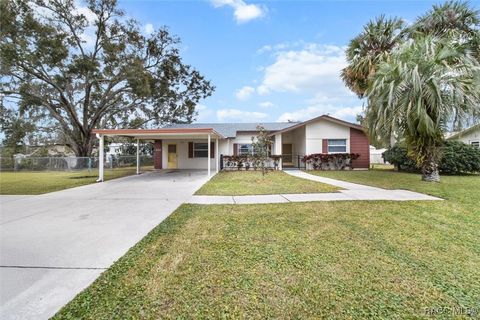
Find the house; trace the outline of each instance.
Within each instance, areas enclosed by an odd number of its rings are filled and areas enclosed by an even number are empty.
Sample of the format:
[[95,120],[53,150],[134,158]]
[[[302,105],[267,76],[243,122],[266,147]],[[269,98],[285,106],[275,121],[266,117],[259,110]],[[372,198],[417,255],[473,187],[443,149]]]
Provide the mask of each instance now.
[[[100,140],[100,150],[103,154],[103,136],[119,136],[130,137],[139,140],[149,140],[154,141],[154,165],[156,169],[207,169],[209,176],[212,169],[219,171],[220,167],[220,155],[239,155],[252,153],[252,137],[257,136],[257,126],[261,124],[271,136],[273,141],[272,155],[282,155],[280,167],[298,167],[302,164],[300,159],[305,155],[317,153],[357,153],[361,156],[351,162],[354,169],[368,169],[370,164],[369,147],[369,142],[361,126],[326,115],[324,115],[302,122],[248,123],[171,124],[159,129],[98,129],[94,130]],[[99,180],[103,180],[103,172],[100,172]],[[99,161],[103,161],[102,154]]]
[[461,131],[454,133],[447,137],[447,140],[453,140],[460,141],[478,148],[480,148],[480,123],[477,124],[472,126],[462,131]]

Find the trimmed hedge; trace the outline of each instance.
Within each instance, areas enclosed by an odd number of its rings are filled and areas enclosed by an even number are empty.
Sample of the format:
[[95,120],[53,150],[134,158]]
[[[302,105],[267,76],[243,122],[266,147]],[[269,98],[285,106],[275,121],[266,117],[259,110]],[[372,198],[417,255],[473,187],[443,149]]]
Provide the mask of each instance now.
[[[439,165],[440,172],[444,174],[452,174],[473,173],[480,172],[480,149],[474,147],[458,141],[445,141],[441,149],[442,155]],[[389,149],[382,154],[384,160],[394,165],[400,170],[409,171],[418,171],[419,169],[416,165],[414,160],[409,157],[407,153],[407,148],[401,144],[396,144],[395,146]]]

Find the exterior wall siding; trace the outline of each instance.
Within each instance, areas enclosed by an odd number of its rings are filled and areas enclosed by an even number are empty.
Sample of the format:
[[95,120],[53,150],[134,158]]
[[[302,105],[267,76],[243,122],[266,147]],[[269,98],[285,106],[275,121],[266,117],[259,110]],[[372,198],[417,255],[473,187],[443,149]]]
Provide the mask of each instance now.
[[[189,158],[188,150],[189,146],[189,142],[196,142],[207,143],[207,139],[191,139],[179,140],[175,139],[167,140],[164,139],[162,142],[162,149],[166,151],[162,153],[162,168],[165,169],[167,168],[168,160],[168,144],[177,144],[177,169],[207,169],[207,160],[210,161],[212,171],[216,169],[216,158]],[[225,148],[226,140],[219,140],[220,151]],[[212,139],[212,142],[215,142],[215,139]],[[221,153],[219,151],[219,156]]]
[[471,143],[476,141],[480,141],[480,128],[476,130],[474,130],[472,131],[462,135],[455,139],[451,139],[454,140],[460,141],[467,144],[471,144]]
[[356,153],[360,154],[358,159],[352,161],[352,165],[354,169],[360,168],[364,169],[368,169],[370,164],[370,148],[368,139],[366,135],[363,131],[352,128],[350,128],[350,153]]
[[349,153],[350,151],[350,128],[346,126],[331,122],[331,121],[321,119],[315,122],[307,124],[305,129],[306,145],[306,154],[325,153],[323,146],[327,139],[347,139],[347,148],[346,152]]

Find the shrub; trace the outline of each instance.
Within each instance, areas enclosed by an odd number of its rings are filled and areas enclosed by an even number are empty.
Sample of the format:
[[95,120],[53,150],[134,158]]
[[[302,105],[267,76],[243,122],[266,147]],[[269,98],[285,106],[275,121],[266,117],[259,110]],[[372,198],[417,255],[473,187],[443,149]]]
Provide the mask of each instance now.
[[392,147],[385,151],[382,155],[383,159],[387,162],[395,166],[395,170],[414,171],[418,170],[418,169],[414,160],[408,156],[407,148],[404,144],[398,143]]
[[352,169],[352,165],[351,160],[357,159],[360,155],[356,153],[342,153],[330,154],[319,153],[307,155],[302,158],[302,161],[308,165],[311,165],[314,170],[339,170]]
[[469,173],[480,172],[480,149],[474,147],[458,141],[446,141],[442,149],[442,159],[440,163],[439,168],[440,172],[448,174],[452,174]]
[[[442,147],[442,157],[440,161],[439,168],[440,172],[444,174],[455,174],[480,172],[480,150],[474,147],[458,141],[445,141]],[[392,164],[400,170],[409,171],[418,171],[415,161],[408,156],[407,148],[402,144],[396,144],[396,145],[384,152],[383,155],[384,160]]]

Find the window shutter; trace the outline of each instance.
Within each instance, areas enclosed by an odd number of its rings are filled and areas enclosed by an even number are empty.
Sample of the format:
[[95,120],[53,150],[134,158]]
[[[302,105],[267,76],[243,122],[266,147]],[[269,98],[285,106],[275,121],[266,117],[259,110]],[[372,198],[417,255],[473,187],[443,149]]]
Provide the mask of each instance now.
[[188,142],[188,156],[189,158],[193,158],[193,142]]
[[211,142],[210,145],[210,158],[214,158],[215,156],[215,142]]
[[238,144],[234,143],[233,146],[233,155],[236,156],[237,156],[238,148]]
[[322,153],[326,153],[324,154],[328,153],[328,139],[323,139],[322,142]]

